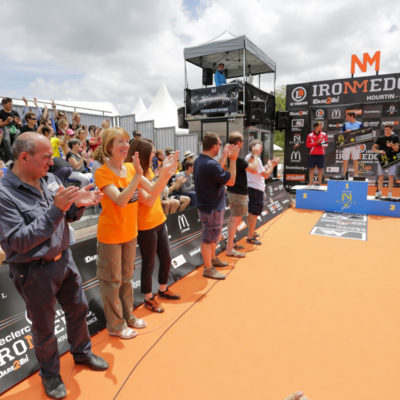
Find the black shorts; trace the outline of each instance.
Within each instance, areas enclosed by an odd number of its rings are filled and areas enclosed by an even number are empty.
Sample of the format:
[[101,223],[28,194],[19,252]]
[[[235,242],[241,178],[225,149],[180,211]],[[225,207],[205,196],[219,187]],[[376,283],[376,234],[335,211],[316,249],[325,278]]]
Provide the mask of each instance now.
[[324,168],[324,155],[310,155],[309,158],[308,163],[308,167],[310,168],[314,168],[315,166],[320,169]]
[[248,212],[253,215],[261,215],[264,205],[264,192],[250,187],[248,187],[248,193],[249,199],[248,208]]

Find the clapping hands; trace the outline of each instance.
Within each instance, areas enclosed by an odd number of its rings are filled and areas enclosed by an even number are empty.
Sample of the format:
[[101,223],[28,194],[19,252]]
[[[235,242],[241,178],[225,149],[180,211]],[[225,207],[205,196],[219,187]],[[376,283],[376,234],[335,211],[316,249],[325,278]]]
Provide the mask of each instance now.
[[175,153],[171,154],[165,159],[163,163],[162,168],[166,170],[171,177],[175,172],[177,168],[178,164],[179,155],[179,151],[175,151]]
[[135,152],[132,158],[132,162],[136,172],[139,175],[143,175],[143,170],[140,163],[139,154],[138,152]]
[[90,190],[93,188],[93,184],[90,184],[80,189],[76,194],[75,205],[78,207],[85,207],[95,205],[97,205],[100,201],[103,196],[103,195],[98,189],[94,190]]

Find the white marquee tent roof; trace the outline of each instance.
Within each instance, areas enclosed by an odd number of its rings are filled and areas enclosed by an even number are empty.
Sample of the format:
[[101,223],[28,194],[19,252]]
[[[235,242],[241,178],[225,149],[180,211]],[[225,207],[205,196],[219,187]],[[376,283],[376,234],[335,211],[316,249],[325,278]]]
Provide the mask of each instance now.
[[166,86],[163,82],[152,103],[146,111],[141,116],[136,119],[138,121],[145,121],[154,120],[154,125],[156,128],[169,127],[176,127],[176,131],[180,133],[187,132],[187,130],[183,130],[178,128],[178,124],[177,107],[174,101],[170,95]]
[[135,114],[136,120],[140,119],[140,118],[147,110],[147,108],[144,103],[141,97],[139,97],[132,111],[132,114]]

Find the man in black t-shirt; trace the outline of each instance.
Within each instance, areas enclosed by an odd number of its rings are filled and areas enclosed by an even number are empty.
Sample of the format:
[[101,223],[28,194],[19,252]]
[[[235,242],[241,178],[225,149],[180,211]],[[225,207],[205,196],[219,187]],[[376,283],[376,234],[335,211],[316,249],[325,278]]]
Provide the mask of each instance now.
[[21,133],[28,132],[36,132],[36,127],[37,117],[35,113],[31,112],[27,112],[25,115],[26,125],[23,126],[20,131]]
[[[399,137],[392,132],[393,126],[389,124],[386,124],[384,130],[384,135],[376,139],[375,143],[371,150],[379,154],[391,156],[399,151]],[[389,175],[388,197],[392,197],[392,192],[394,180],[396,169],[396,163],[384,169],[383,170],[381,166],[378,162],[378,184],[377,191],[375,197],[380,198],[382,194],[383,180],[384,173],[385,174]]]
[[[257,173],[258,170],[255,158],[250,159],[249,163],[239,156],[236,161],[236,180],[233,186],[228,187],[228,198],[229,200],[231,217],[228,226],[228,238],[226,252],[226,256],[241,258],[245,256],[245,253],[237,251],[234,247],[234,239],[237,229],[240,224],[243,217],[248,215],[248,188],[246,171],[252,173]],[[243,145],[243,135],[239,132],[232,132],[229,137],[228,142],[232,145],[237,145],[241,149]],[[253,244],[262,244],[256,239],[254,239]]]
[[3,136],[2,141],[0,145],[0,152],[4,161],[7,162],[13,159],[11,148],[11,146],[16,137],[20,134],[21,123],[19,113],[13,110],[12,109],[12,99],[7,97],[3,97],[2,102],[3,110],[0,110],[0,126],[3,130]]

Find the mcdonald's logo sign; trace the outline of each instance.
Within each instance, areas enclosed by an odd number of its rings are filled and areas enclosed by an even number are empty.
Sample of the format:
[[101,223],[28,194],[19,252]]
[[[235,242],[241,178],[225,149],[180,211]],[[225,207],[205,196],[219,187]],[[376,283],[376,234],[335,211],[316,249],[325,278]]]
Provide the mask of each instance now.
[[301,160],[301,155],[300,151],[292,151],[291,156],[290,158],[291,162],[300,162]]
[[341,118],[341,110],[339,109],[334,109],[332,110],[332,114],[331,118],[333,119],[337,119]]
[[188,221],[186,217],[186,215],[182,214],[178,216],[178,225],[181,232],[182,233],[186,232],[186,231],[190,230],[190,226]]
[[367,53],[363,53],[363,58],[362,62],[354,53],[351,57],[351,72],[352,76],[355,72],[355,68],[357,64],[362,73],[367,71],[367,65],[368,63],[371,67],[375,62],[375,71],[379,72],[380,66],[380,57],[381,53],[380,51],[376,51],[374,55],[372,57]]

